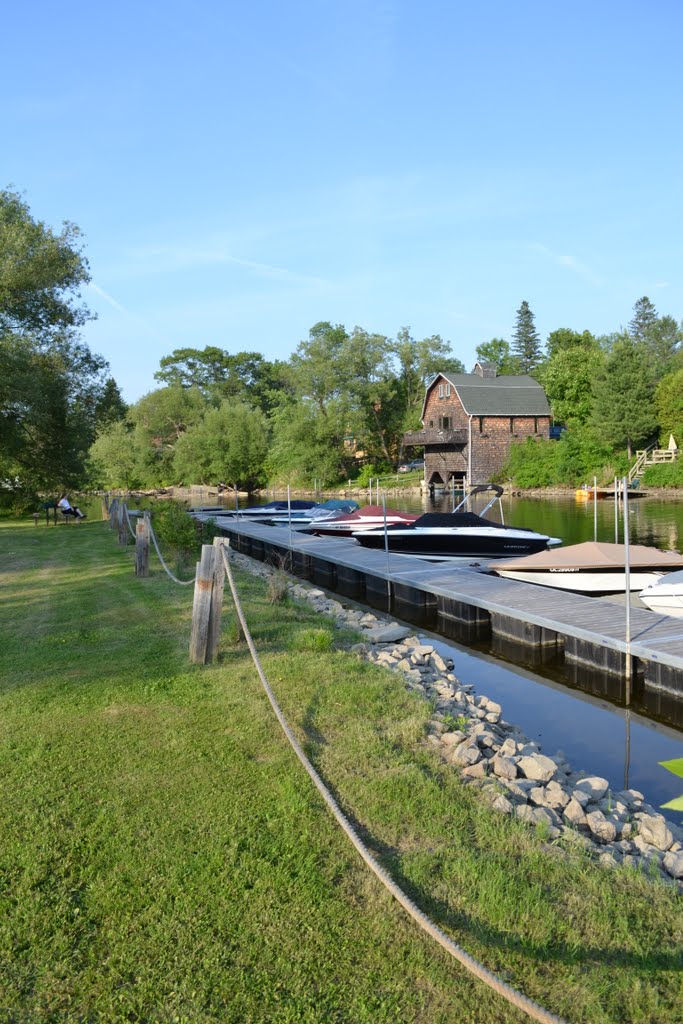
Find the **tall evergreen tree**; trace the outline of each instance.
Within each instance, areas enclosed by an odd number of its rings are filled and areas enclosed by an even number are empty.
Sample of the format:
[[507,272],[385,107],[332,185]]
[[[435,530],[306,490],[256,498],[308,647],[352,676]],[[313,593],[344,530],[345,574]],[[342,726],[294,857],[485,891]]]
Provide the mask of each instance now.
[[532,372],[542,361],[541,345],[539,336],[535,327],[534,316],[527,301],[523,300],[517,312],[515,329],[513,334],[512,351],[518,361],[522,373],[526,374]]
[[633,316],[629,324],[629,332],[634,341],[638,342],[642,342],[646,340],[650,331],[654,328],[658,320],[658,315],[655,306],[647,296],[644,296],[634,303]]

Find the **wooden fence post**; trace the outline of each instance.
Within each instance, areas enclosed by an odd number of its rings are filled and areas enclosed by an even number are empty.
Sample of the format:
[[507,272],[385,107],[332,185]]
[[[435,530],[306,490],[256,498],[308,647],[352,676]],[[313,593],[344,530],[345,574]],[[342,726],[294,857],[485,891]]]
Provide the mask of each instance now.
[[208,637],[214,571],[215,551],[212,545],[202,545],[200,562],[197,563],[193,607],[192,625],[189,654],[191,663],[198,664],[206,663]]
[[145,517],[136,521],[136,541],[135,564],[135,576],[149,577],[149,520]]
[[118,529],[118,542],[120,546],[128,546],[128,527],[126,517],[126,510],[122,501],[118,508],[118,519],[117,523]]
[[225,579],[225,569],[222,555],[225,539],[221,537],[216,537],[213,542],[214,558],[213,581],[210,608],[206,658],[206,664],[215,661],[220,635]]

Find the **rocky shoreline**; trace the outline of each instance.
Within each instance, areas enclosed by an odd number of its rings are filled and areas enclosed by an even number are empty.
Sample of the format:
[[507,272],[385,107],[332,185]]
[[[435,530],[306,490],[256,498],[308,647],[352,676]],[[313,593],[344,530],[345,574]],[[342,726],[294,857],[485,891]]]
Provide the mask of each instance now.
[[[430,702],[434,710],[425,739],[443,759],[497,811],[520,819],[538,828],[549,842],[560,839],[588,850],[604,868],[629,867],[645,871],[650,878],[663,880],[683,891],[683,830],[646,802],[642,793],[632,789],[613,792],[607,780],[572,768],[560,750],[550,757],[517,726],[504,720],[501,706],[458,681],[452,661],[443,659],[431,644],[423,643],[411,628],[372,613],[345,606],[319,589],[288,576],[288,592],[295,598],[308,601],[317,611],[331,617],[338,626],[358,630],[362,639],[350,649],[357,655],[398,673],[408,688]],[[233,563],[263,578],[281,571],[230,550]]]

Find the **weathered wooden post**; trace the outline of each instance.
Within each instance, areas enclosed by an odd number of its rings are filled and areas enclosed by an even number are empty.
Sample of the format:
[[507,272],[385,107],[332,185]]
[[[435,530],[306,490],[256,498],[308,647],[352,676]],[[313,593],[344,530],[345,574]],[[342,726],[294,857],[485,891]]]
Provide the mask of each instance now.
[[206,662],[214,571],[215,551],[213,545],[202,545],[200,561],[197,563],[193,607],[192,625],[189,654],[191,663],[202,664]]
[[136,528],[135,576],[149,577],[149,542],[150,538],[149,529],[149,521],[146,516],[136,522]]
[[118,529],[118,542],[120,546],[128,546],[128,528],[126,518],[126,510],[122,501],[118,508],[118,519],[117,523]]
[[207,646],[205,662],[212,663],[216,657],[220,635],[225,578],[225,569],[222,554],[222,550],[225,544],[225,538],[217,537],[213,540],[214,562]]

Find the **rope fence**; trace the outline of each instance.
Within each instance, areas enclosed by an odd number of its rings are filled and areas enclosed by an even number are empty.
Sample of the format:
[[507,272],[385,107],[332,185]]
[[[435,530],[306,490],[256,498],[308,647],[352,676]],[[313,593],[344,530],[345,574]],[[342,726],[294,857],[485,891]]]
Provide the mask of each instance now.
[[265,674],[247,624],[226,553],[230,541],[224,541],[220,546],[224,572],[229,584],[236,613],[259,677],[274,712],[293,750],[338,823],[368,867],[415,922],[466,969],[513,1005],[525,1012],[531,1019],[547,1024],[567,1024],[563,1019],[551,1013],[509,985],[461,948],[433,922],[395,882],[366,846],[303,751],[279,706]]
[[[241,632],[245,639],[263,688],[282,729],[297,757],[335,819],[367,866],[417,925],[470,973],[533,1020],[546,1024],[568,1024],[563,1018],[553,1014],[503,980],[469,954],[432,921],[397,884],[364,843],[314,767],[306,756],[277,701],[263,669],[244,614],[227,555],[229,540],[216,537],[212,545],[203,545],[194,579],[180,581],[168,567],[161,553],[147,512],[136,528],[136,575],[149,575],[139,565],[138,548],[151,538],[162,566],[170,578],[179,585],[195,584],[190,652],[190,660],[195,663],[209,663],[214,660],[218,646],[225,582],[227,578]],[[133,532],[126,504],[114,499],[110,509],[110,526],[119,528],[119,540],[128,543],[127,530]]]

